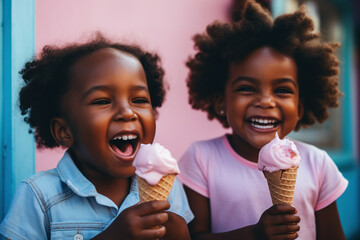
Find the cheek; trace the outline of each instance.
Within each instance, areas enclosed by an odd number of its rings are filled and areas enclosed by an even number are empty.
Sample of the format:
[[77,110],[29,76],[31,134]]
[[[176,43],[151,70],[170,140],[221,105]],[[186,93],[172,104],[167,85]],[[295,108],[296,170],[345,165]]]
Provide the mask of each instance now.
[[238,129],[242,127],[240,126],[243,126],[245,119],[244,115],[244,111],[240,110],[239,111],[239,107],[237,107],[234,105],[233,104],[232,108],[227,110],[227,114],[226,116],[227,122],[232,129]]
[[228,117],[234,117],[243,116],[244,115],[248,104],[246,100],[243,98],[239,98],[232,98],[227,101],[226,108],[226,109],[228,113]]
[[142,143],[146,144],[153,143],[153,141],[155,137],[156,125],[154,120],[154,123],[150,124],[149,122],[143,125],[144,129],[144,136],[142,142]]
[[86,128],[87,128],[89,132],[93,132],[97,131],[97,132],[106,130],[109,124],[109,118],[104,116],[101,114],[97,114],[89,116],[88,117],[88,118],[80,123],[81,124]]
[[300,118],[299,106],[298,106],[297,102],[293,102],[293,103],[288,105],[286,111],[288,114],[288,121],[292,123],[291,124],[295,126]]
[[143,136],[142,143],[146,144],[151,143],[152,143],[155,137],[156,128],[156,124],[154,115],[152,111],[151,112],[147,112],[142,114],[142,120]]
[[82,141],[86,141],[87,139],[91,139],[92,141],[96,141],[100,139],[104,136],[106,135],[106,133],[108,126],[109,122],[107,118],[103,117],[101,117],[101,114],[97,114],[99,115],[94,115],[88,116],[85,118],[79,118],[76,120],[76,124],[75,128],[78,133],[78,137],[82,139]]

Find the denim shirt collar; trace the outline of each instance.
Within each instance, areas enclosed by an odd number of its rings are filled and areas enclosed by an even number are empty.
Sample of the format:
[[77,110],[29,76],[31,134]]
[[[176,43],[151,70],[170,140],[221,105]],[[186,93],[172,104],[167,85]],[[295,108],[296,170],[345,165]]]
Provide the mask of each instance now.
[[66,151],[64,155],[60,161],[57,166],[57,171],[60,178],[71,190],[75,193],[80,196],[85,197],[97,196],[98,194],[95,187],[80,171],[75,164],[70,155],[68,151]]
[[135,177],[132,178],[132,183],[130,188],[130,192],[119,209],[115,203],[111,200],[105,196],[97,192],[95,187],[80,171],[75,164],[67,150],[64,155],[58,164],[56,169],[61,181],[65,183],[74,193],[82,197],[94,197],[99,204],[107,206],[116,208],[119,212],[135,203],[139,202],[139,198],[138,191],[137,182]]

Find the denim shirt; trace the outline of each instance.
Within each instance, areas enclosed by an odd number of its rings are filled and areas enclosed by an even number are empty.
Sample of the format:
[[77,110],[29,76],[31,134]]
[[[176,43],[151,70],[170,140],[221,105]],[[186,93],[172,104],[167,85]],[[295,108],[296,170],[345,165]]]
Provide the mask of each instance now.
[[[108,227],[117,216],[125,209],[139,202],[137,182],[134,176],[129,193],[119,208],[112,200],[97,192],[94,185],[82,174],[76,166],[67,151],[58,164],[56,169],[40,172],[22,182],[18,187],[11,204],[9,211],[0,226],[0,235],[13,240],[45,239],[87,239],[94,237]],[[171,204],[169,211],[173,212],[184,218],[187,223],[193,219],[193,215],[190,209],[181,183],[176,179],[167,201]]]

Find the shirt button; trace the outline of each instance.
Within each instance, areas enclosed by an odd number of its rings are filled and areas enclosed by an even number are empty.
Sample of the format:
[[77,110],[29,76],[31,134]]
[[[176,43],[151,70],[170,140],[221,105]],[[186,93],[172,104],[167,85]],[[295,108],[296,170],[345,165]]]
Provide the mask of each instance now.
[[77,233],[74,237],[74,240],[83,240],[83,236],[82,235],[78,233],[78,235]]

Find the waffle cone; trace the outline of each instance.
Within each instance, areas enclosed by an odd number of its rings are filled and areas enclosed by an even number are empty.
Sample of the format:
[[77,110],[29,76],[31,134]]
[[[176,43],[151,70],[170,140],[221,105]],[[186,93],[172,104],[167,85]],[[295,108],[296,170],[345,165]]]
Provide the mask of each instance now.
[[263,172],[267,180],[268,185],[270,192],[273,204],[285,203],[291,205],[292,205],[295,186],[297,173],[297,167],[295,167],[285,170],[281,170],[270,173],[271,172],[263,171]]
[[140,202],[145,202],[155,200],[166,200],[169,194],[174,182],[175,178],[175,174],[170,174],[161,178],[161,179],[157,185],[151,185],[146,182],[146,180],[138,176],[135,177],[137,177],[139,193],[140,198]]

